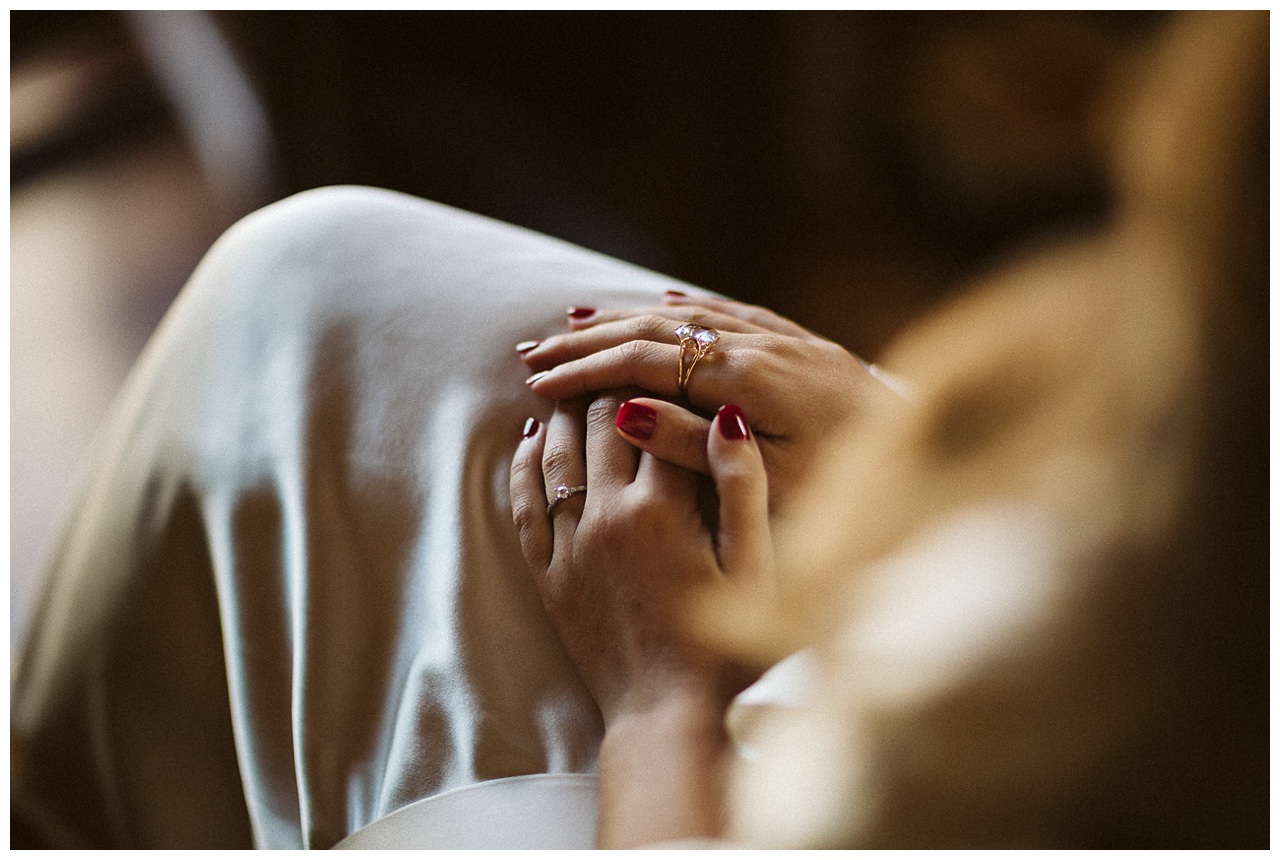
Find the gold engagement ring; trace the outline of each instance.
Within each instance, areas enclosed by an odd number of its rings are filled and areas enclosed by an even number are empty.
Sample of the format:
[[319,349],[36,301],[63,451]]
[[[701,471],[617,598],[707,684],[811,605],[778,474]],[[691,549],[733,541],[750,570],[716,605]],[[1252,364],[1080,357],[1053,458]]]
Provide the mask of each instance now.
[[675,331],[680,348],[678,371],[678,385],[681,392],[685,392],[690,377],[696,364],[704,357],[709,354],[721,338],[721,333],[714,329],[690,323],[679,325]]

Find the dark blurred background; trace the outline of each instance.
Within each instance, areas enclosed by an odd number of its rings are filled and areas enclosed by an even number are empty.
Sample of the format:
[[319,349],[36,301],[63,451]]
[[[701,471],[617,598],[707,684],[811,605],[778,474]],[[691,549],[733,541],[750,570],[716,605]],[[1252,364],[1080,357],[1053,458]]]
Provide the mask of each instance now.
[[1112,96],[1136,70],[1167,17],[1160,13],[616,13],[11,12],[11,643],[19,637],[37,581],[107,405],[152,328],[212,240],[239,216],[292,192],[340,182],[397,189],[536,229],[776,310],[872,359],[899,329],[1011,249],[1105,219],[1110,195],[1100,161]]

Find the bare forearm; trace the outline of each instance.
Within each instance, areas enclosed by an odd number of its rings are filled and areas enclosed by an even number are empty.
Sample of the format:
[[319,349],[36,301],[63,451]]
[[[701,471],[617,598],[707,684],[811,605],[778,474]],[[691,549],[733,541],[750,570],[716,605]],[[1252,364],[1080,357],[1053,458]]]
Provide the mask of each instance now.
[[723,725],[723,704],[715,696],[677,694],[644,709],[617,717],[607,729],[600,757],[601,781],[598,844],[600,848],[627,848],[674,839],[716,837],[720,832],[723,795],[721,761],[726,742]]

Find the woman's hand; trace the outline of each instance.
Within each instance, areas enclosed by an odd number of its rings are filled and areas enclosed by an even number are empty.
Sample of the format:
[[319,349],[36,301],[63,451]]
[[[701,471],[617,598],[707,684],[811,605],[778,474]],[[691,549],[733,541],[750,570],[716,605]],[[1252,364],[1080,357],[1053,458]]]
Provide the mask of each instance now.
[[[738,407],[721,408],[704,452],[720,500],[717,534],[709,533],[699,509],[695,474],[636,450],[613,430],[621,397],[606,395],[587,406],[581,401],[558,404],[546,427],[530,418],[512,463],[511,492],[514,518],[525,555],[549,615],[571,659],[601,709],[606,729],[600,760],[599,847],[632,847],[672,839],[715,836],[720,832],[723,790],[720,765],[725,745],[723,710],[746,679],[730,662],[696,643],[685,631],[678,611],[690,588],[728,587],[735,581],[772,577],[772,555],[767,512],[767,485],[760,452]],[[560,486],[585,489],[547,506]]]
[[[571,658],[600,707],[607,727],[621,714],[649,706],[679,691],[726,700],[742,685],[737,669],[699,646],[683,631],[677,612],[688,590],[773,575],[767,512],[767,485],[759,450],[743,416],[735,405],[721,409],[705,451],[719,500],[718,530],[711,534],[699,509],[696,474],[637,450],[613,429],[622,397],[610,393],[587,405],[582,400],[559,403],[545,428],[532,421],[513,459],[511,482],[513,514],[525,555],[549,614]],[[556,504],[548,515],[548,502],[559,486],[588,488]]]
[[582,396],[596,391],[633,386],[659,396],[645,406],[658,412],[661,437],[653,441],[629,432],[627,437],[642,449],[653,450],[672,462],[704,473],[711,471],[706,458],[707,418],[689,413],[665,401],[682,395],[677,379],[680,351],[674,329],[682,323],[691,322],[718,330],[723,335],[712,351],[695,366],[683,395],[707,416],[726,403],[738,403],[751,418],[753,431],[757,434],[775,501],[798,483],[824,438],[834,429],[857,415],[875,400],[892,400],[897,397],[869,372],[866,365],[844,349],[767,310],[723,299],[668,293],[662,306],[641,309],[585,311],[573,308],[568,317],[572,332],[518,347],[533,374],[528,383],[536,393],[557,400]]

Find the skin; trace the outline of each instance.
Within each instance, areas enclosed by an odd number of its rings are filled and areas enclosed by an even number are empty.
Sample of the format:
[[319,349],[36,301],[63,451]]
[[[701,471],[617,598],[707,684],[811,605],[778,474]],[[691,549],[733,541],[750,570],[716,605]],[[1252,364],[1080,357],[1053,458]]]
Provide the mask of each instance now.
[[[594,392],[635,386],[654,396],[640,400],[658,412],[657,426],[651,439],[628,438],[632,443],[666,461],[705,474],[711,473],[706,454],[710,416],[725,403],[737,403],[750,417],[769,478],[772,504],[779,504],[799,484],[822,443],[834,429],[855,418],[874,400],[895,400],[895,396],[871,374],[863,362],[843,348],[766,309],[723,299],[668,293],[662,305],[647,308],[594,311],[584,316],[566,315],[571,331],[523,348],[521,356],[532,372],[528,385],[540,395],[557,401],[589,396]],[[712,352],[698,363],[682,396],[676,378],[680,352],[674,330],[685,321],[718,329],[723,336]]]
[[[690,639],[678,621],[678,610],[690,589],[732,588],[735,583],[772,579],[772,554],[768,513],[800,480],[826,436],[875,400],[896,398],[848,351],[763,308],[715,298],[668,294],[660,307],[568,312],[568,333],[517,348],[533,374],[528,383],[535,392],[558,402],[550,420],[524,437],[512,462],[511,489],[514,518],[528,565],[568,654],[600,707],[605,726],[600,762],[599,847],[632,847],[675,839],[716,836],[722,830],[724,713],[732,696],[752,680],[744,671]],[[680,353],[674,329],[685,321],[718,329],[723,338],[695,369],[683,394],[675,377]],[[631,398],[657,415],[638,436],[622,428],[618,409],[637,388],[651,395]],[[699,473],[713,478],[719,510],[713,535],[699,506]],[[546,502],[560,483],[591,489],[558,504],[549,517]]]
[[[600,760],[601,791],[598,842],[602,848],[623,848],[675,839],[716,836],[720,831],[723,790],[719,766],[726,745],[722,719],[729,701],[748,680],[739,668],[698,644],[684,631],[676,611],[690,588],[732,588],[736,583],[772,577],[772,554],[767,510],[768,488],[762,452],[753,434],[738,439],[733,409],[725,409],[705,438],[704,458],[720,501],[717,533],[710,532],[698,508],[695,473],[635,448],[615,430],[614,419],[624,396],[611,392],[589,403],[579,399],[559,403],[547,424],[533,427],[519,445],[510,470],[513,513],[524,553],[548,613],[570,657],[601,710],[605,728]],[[560,483],[589,486],[588,492],[563,501],[548,515],[547,500]]]

